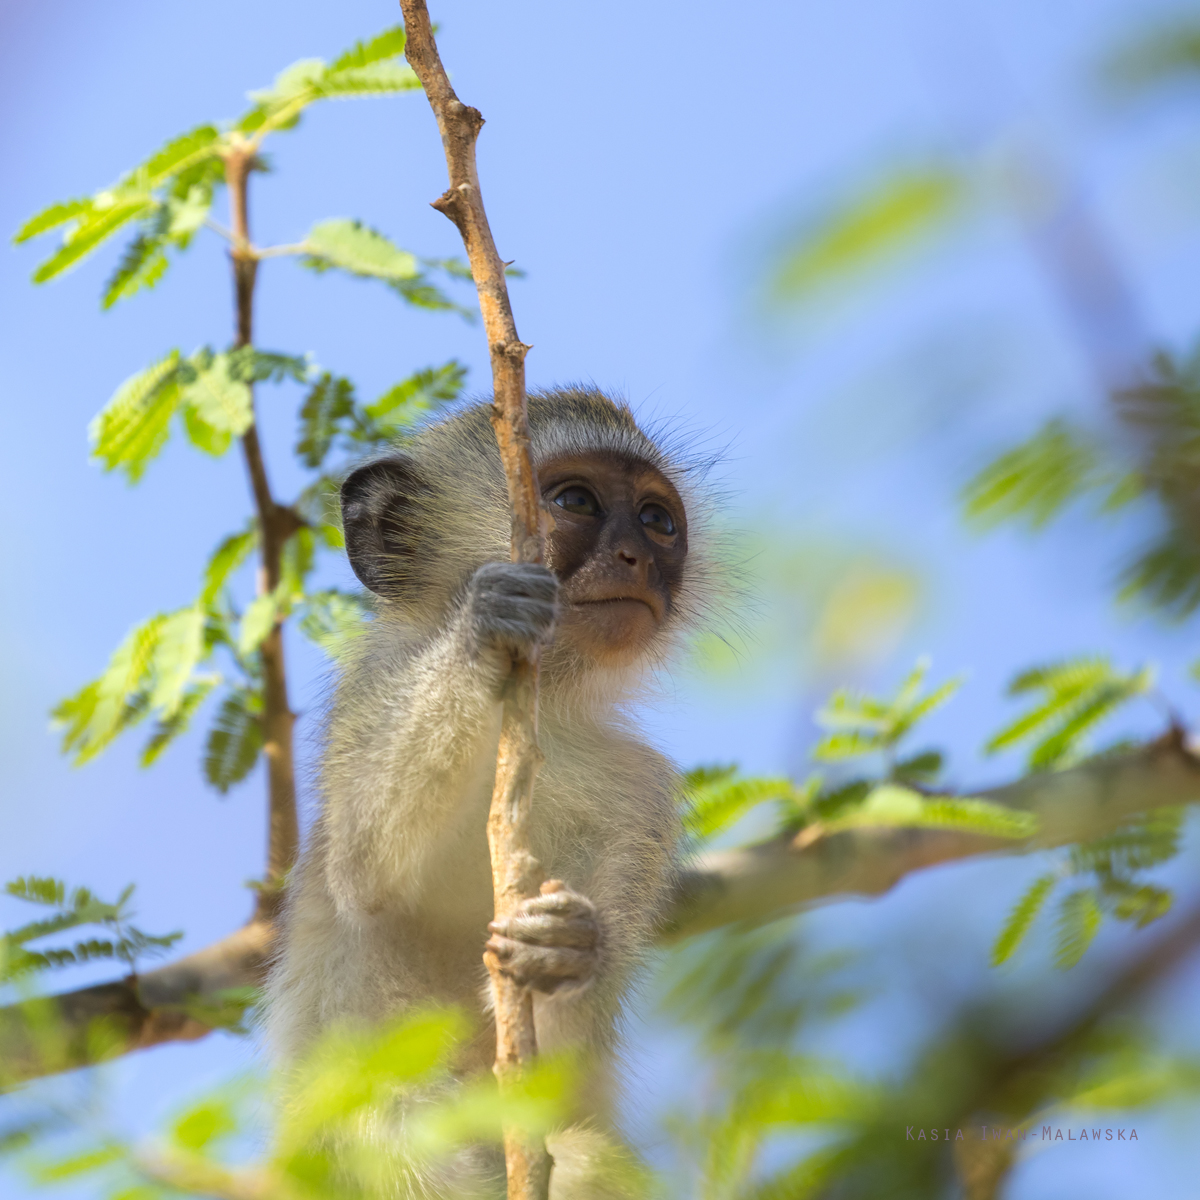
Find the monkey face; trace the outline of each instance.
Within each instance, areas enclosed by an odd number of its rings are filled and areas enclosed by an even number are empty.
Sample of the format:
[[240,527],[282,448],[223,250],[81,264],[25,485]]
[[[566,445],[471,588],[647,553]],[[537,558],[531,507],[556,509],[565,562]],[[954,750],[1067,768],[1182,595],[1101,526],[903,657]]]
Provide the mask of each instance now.
[[678,492],[658,469],[635,458],[598,451],[554,458],[538,466],[539,481],[555,523],[547,545],[548,564],[560,578],[563,610],[556,637],[597,662],[615,666],[636,658],[670,618],[682,581],[687,549],[686,513]]

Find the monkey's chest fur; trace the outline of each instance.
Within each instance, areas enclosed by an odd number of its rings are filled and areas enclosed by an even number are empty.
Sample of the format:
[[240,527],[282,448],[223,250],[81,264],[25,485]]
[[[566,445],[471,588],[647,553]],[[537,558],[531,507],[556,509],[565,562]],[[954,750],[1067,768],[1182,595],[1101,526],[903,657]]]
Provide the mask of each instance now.
[[[437,771],[392,770],[369,754],[327,756],[325,809],[291,883],[284,940],[269,988],[268,1028],[276,1047],[289,1056],[300,1049],[322,1028],[337,1021],[376,1023],[420,1004],[451,1003],[475,1011],[486,1026],[488,991],[482,956],[494,900],[485,825],[494,778],[500,706],[490,704],[477,723],[456,714],[458,745],[436,747]],[[598,1050],[609,1044],[623,992],[657,921],[670,874],[676,823],[672,769],[663,758],[614,722],[563,722],[544,710],[540,738],[545,760],[535,788],[534,851],[548,874],[590,898],[599,912],[601,945],[597,974],[584,989],[535,997],[540,1041],[546,1046],[581,1042]]]

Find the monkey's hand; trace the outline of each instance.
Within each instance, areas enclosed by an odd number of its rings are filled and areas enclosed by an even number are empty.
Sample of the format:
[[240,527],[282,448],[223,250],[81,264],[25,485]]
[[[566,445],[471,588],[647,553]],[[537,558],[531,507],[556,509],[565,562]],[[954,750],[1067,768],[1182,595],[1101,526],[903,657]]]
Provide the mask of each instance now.
[[545,993],[553,993],[561,987],[584,984],[596,970],[599,929],[595,907],[591,901],[555,880],[542,884],[542,894],[522,902],[515,913],[504,921],[489,923],[490,938],[486,947],[500,961],[500,969],[520,983]]
[[476,571],[469,584],[466,602],[471,646],[476,655],[489,649],[515,657],[550,639],[559,610],[557,577],[547,568],[539,564],[506,562],[485,563]]

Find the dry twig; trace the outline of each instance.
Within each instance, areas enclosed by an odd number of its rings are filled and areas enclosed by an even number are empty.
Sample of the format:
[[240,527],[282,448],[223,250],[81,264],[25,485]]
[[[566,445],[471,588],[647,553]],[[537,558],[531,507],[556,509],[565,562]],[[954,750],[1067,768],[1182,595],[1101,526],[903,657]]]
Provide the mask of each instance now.
[[[505,280],[505,265],[496,250],[483,205],[476,168],[475,143],[484,120],[479,112],[457,99],[438,54],[424,0],[401,0],[407,40],[404,54],[422,84],[438,123],[447,162],[450,188],[432,205],[454,222],[462,237],[479,297],[493,371],[493,424],[505,473],[512,512],[512,560],[542,562],[547,521],[531,456],[526,407],[524,359],[529,348],[517,336]],[[537,697],[538,661],[536,655],[516,663],[504,703],[496,776],[488,823],[497,922],[508,916],[522,900],[536,895],[544,874],[530,851],[528,828],[535,777],[542,758],[537,742]],[[531,993],[500,972],[495,956],[485,955],[494,990],[497,1045],[495,1068],[502,1089],[537,1052]],[[506,1131],[505,1144],[509,1200],[530,1200],[547,1195],[551,1162],[543,1143],[527,1141],[515,1131]]]

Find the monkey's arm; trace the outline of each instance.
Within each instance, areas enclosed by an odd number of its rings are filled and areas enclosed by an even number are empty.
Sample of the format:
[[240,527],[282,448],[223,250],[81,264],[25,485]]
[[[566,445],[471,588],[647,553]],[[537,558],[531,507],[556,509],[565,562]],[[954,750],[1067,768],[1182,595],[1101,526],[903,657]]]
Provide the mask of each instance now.
[[339,909],[372,912],[391,901],[411,899],[420,890],[424,866],[437,845],[473,795],[490,792],[500,717],[500,696],[513,656],[548,637],[557,612],[557,581],[547,569],[530,564],[488,563],[474,575],[441,631],[416,650],[389,640],[386,624],[367,635],[371,640],[341,686],[332,717],[323,780],[326,801],[323,820],[326,877]]

